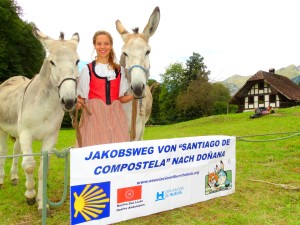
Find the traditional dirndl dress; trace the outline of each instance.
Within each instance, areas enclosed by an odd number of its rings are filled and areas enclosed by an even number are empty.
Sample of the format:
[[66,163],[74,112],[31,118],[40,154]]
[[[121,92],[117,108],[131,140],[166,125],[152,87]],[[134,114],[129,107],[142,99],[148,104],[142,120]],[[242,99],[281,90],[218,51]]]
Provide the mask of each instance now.
[[[86,105],[89,109],[91,111],[91,115],[85,110],[82,112],[78,128],[81,137],[82,143],[82,147],[111,143],[126,142],[130,141],[130,137],[128,128],[128,124],[125,112],[120,101],[116,100],[111,103],[113,104],[107,105],[101,100],[96,98],[87,100]],[[76,147],[80,147],[77,139]]]

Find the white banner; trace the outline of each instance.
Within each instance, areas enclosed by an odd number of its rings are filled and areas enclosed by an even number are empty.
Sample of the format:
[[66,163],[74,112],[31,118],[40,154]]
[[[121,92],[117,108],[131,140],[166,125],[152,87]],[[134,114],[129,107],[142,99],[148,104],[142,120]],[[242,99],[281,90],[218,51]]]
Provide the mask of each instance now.
[[71,224],[107,224],[114,223],[160,212],[200,202],[234,193],[235,189],[235,172],[236,158],[235,154],[236,144],[236,138],[229,136],[200,136],[194,137],[132,142],[101,145],[74,149],[70,150],[70,216]]

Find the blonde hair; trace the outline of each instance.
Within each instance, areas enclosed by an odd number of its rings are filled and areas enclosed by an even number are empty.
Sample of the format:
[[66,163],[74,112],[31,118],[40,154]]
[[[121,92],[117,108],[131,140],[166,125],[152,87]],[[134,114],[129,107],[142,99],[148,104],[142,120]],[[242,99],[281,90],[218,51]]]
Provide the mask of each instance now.
[[96,44],[96,40],[97,36],[102,35],[106,35],[109,39],[112,46],[112,48],[110,52],[108,61],[109,65],[115,70],[116,69],[118,69],[119,71],[120,67],[116,62],[116,57],[113,47],[113,39],[110,33],[106,31],[102,30],[98,31],[96,31],[93,37],[93,42],[94,46]]

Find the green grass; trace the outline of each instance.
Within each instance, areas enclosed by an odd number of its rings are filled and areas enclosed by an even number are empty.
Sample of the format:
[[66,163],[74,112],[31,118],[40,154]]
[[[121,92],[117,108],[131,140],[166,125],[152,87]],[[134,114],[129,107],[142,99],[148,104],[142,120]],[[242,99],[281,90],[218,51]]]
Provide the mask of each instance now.
[[[300,224],[300,197],[299,190],[287,190],[274,184],[281,184],[300,187],[300,151],[299,136],[275,141],[263,142],[251,142],[255,140],[280,139],[288,136],[291,134],[277,134],[268,136],[246,137],[252,141],[247,142],[238,139],[236,149],[236,190],[234,194],[191,205],[184,207],[122,222],[117,224],[123,225],[150,224],[170,225],[199,224],[250,224],[266,224],[293,225]],[[226,135],[242,137],[249,135],[269,134],[291,132],[300,132],[300,107],[284,109],[278,109],[275,113],[256,119],[248,119],[252,112],[236,114],[213,116],[167,126],[146,127],[144,140],[163,139],[193,136],[220,135]],[[8,225],[17,224],[41,224],[41,217],[38,213],[36,205],[32,206],[27,206],[24,195],[25,189],[24,185],[25,179],[20,160],[20,184],[14,187],[10,185],[9,175],[11,159],[7,159],[5,168],[6,174],[4,187],[0,191],[0,224]],[[48,185],[50,201],[60,202],[63,191],[63,180],[64,160],[51,156]],[[51,216],[47,218],[47,225],[69,224],[69,196],[62,207],[51,207]],[[74,145],[75,139],[75,130],[61,130],[56,148],[60,150]],[[34,142],[35,152],[39,152],[39,143]],[[259,180],[274,183],[270,184],[251,180]]]

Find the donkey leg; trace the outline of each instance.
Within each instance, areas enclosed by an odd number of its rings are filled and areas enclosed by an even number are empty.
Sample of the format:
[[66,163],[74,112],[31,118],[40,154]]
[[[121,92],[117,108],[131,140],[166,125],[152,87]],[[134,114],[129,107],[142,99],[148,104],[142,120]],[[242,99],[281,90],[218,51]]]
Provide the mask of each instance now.
[[2,159],[2,156],[6,156],[7,154],[7,135],[4,131],[0,130],[0,189],[2,188],[3,184],[4,177],[5,173],[4,168],[5,162],[5,158],[3,157]]
[[[39,178],[38,185],[38,190],[37,197],[38,209],[39,213],[42,213],[43,205],[43,201],[46,201],[46,199],[43,199],[43,175],[44,177],[43,170],[43,157],[42,155],[39,168],[38,177]],[[47,211],[47,215],[51,214],[50,213],[49,205],[47,203],[46,205]],[[48,163],[50,159],[50,158],[49,154],[48,157]],[[48,173],[48,169],[47,167],[47,171]]]
[[[142,124],[141,127],[140,131],[140,135],[139,140],[142,141],[143,140],[145,128],[145,124]],[[143,123],[144,123],[144,122],[143,121]]]
[[137,119],[136,130],[136,136],[135,141],[141,141],[143,140],[145,125],[143,116],[145,115],[138,115]]
[[22,165],[23,169],[25,173],[26,179],[25,187],[26,187],[25,195],[27,202],[28,205],[34,205],[36,201],[35,197],[36,197],[35,185],[34,176],[34,170],[36,166],[36,162],[34,158],[31,154],[32,154],[32,139],[31,135],[26,132],[22,131],[24,132],[20,132],[20,135],[19,140],[22,151],[25,156],[23,156]]
[[[18,184],[19,180],[18,173],[18,168],[19,156],[15,156],[13,159],[11,170],[11,181],[13,186],[14,184],[14,186]],[[19,155],[21,153],[21,149],[19,139],[15,139],[17,140],[15,141],[13,149],[14,155]]]

